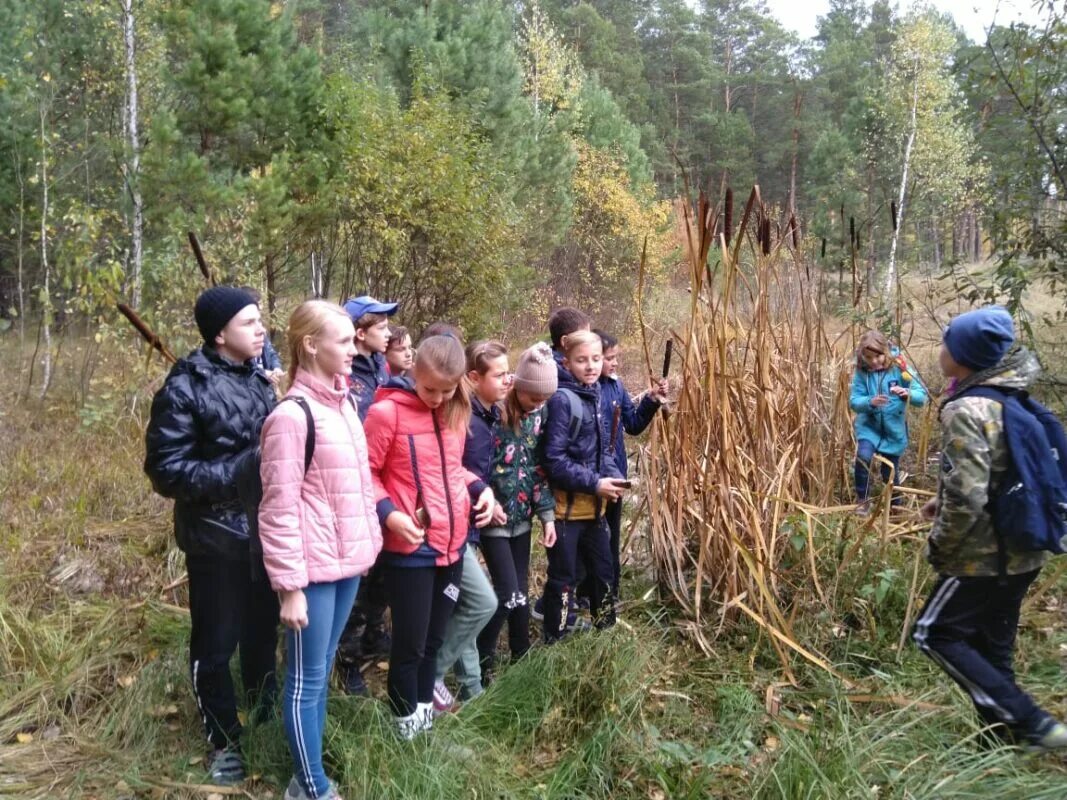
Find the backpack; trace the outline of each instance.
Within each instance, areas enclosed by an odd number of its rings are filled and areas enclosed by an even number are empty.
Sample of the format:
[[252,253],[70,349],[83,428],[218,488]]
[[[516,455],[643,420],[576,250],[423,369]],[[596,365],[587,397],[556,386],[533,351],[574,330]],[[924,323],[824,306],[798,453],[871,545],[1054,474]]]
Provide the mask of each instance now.
[[576,441],[584,416],[582,400],[572,389],[561,387],[558,390],[568,399],[569,407],[568,442],[573,443]]
[[[250,459],[247,466],[237,478],[238,493],[248,521],[250,541],[254,543],[254,552],[260,551],[258,527],[258,508],[263,496],[263,490],[260,473],[261,451],[257,445],[254,457]],[[304,468],[305,474],[310,467],[315,449],[315,428],[313,415],[307,400],[303,397],[295,395],[281,399],[280,403],[289,401],[296,402],[304,412],[307,424],[307,433],[305,443]],[[252,560],[253,580],[264,574],[261,557],[254,557]]]
[[966,390],[957,396],[984,397],[1000,403],[1003,408],[1004,430],[1009,453],[1009,464],[1001,490],[990,497],[988,504],[998,542],[1000,573],[1005,575],[1008,543],[1014,551],[1047,551],[1058,554],[1067,552],[1067,437],[1061,424],[1054,414],[1024,391],[987,386],[977,386]]

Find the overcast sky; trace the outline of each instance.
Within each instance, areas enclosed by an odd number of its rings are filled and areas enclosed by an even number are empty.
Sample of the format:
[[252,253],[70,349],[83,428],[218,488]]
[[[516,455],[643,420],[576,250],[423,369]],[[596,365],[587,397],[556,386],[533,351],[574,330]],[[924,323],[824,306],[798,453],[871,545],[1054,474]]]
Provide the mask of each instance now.
[[[1035,9],[1031,0],[932,0],[932,5],[951,14],[972,40],[979,43],[984,42],[986,30],[996,15],[996,22],[1005,25],[1013,21],[1022,21],[1036,24],[1041,17]],[[804,38],[813,37],[816,31],[816,18],[826,13],[830,0],[765,0],[771,12],[786,28],[794,31]],[[909,3],[898,3],[902,11],[909,7]]]

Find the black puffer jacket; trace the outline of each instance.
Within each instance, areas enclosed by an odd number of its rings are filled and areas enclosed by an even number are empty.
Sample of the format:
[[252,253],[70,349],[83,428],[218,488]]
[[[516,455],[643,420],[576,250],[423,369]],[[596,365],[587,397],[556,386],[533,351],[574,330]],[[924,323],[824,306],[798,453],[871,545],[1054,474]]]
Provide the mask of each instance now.
[[264,420],[277,402],[269,380],[251,364],[234,364],[221,357],[213,348],[205,346],[176,363],[153,401],[146,437],[145,471],[159,495],[174,499],[174,525],[178,546],[188,555],[210,555],[232,560],[249,557],[249,529],[246,515],[238,495],[238,482],[248,470],[258,469],[259,432]]

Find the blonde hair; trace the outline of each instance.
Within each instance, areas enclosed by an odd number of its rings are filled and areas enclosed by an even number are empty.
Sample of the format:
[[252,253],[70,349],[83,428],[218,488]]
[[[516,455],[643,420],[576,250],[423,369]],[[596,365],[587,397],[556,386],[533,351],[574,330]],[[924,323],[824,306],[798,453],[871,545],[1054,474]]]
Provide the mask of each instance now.
[[290,357],[290,362],[288,375],[290,386],[294,381],[298,367],[308,368],[311,358],[304,345],[304,338],[320,336],[330,317],[337,316],[351,323],[351,318],[342,307],[329,301],[313,299],[304,302],[294,310],[289,319],[286,336]]
[[469,423],[471,408],[468,388],[463,380],[466,366],[466,358],[463,348],[458,339],[450,335],[439,335],[421,339],[413,364],[413,376],[417,385],[419,371],[427,369],[446,381],[455,381],[457,385],[455,394],[438,409],[441,422],[446,428],[465,436]]
[[891,357],[891,349],[888,338],[880,331],[871,329],[865,332],[861,335],[857,349],[856,356],[857,367],[864,370],[868,370],[863,356],[866,350],[871,350],[885,355],[887,359]]
[[585,345],[592,344],[596,344],[600,345],[603,352],[603,344],[600,336],[589,330],[579,330],[562,336],[561,341],[561,349],[568,356],[575,348]]

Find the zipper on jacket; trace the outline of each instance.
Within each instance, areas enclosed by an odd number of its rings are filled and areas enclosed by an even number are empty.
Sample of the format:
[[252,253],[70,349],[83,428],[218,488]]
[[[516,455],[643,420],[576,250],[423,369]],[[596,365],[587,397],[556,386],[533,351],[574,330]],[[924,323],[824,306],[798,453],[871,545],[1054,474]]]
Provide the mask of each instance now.
[[[431,412],[440,455],[443,485],[445,490],[446,504],[448,510],[450,531],[449,542],[449,553],[453,550],[453,546],[455,527],[454,513],[450,489],[448,481],[445,453],[439,422],[437,416],[436,411]],[[447,564],[448,553],[445,554]]]

